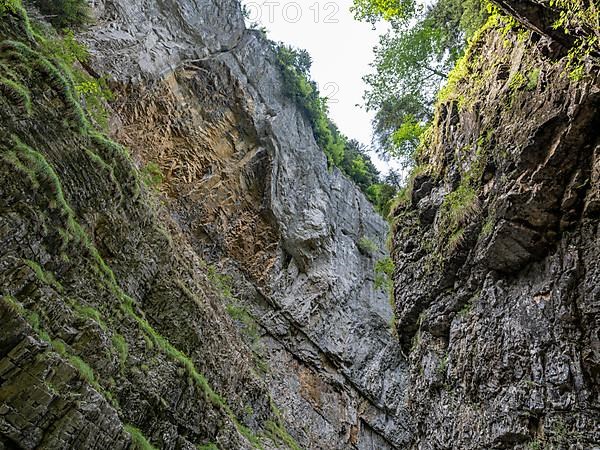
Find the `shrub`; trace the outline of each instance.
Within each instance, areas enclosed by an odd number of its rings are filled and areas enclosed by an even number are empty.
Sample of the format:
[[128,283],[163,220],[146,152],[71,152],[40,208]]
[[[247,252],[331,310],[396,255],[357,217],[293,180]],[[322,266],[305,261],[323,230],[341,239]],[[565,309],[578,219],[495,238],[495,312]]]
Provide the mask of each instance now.
[[13,13],[13,14],[18,12],[18,9],[21,5],[20,0],[0,0],[0,17],[8,12]]
[[362,253],[370,256],[377,252],[378,248],[377,244],[370,239],[369,237],[365,236],[360,239],[358,243],[358,247],[361,252]]
[[367,191],[367,195],[369,199],[373,204],[377,212],[379,212],[384,218],[388,218],[390,214],[393,201],[398,191],[396,187],[386,183],[378,183],[370,185]]
[[446,196],[442,205],[442,211],[449,223],[448,224],[454,229],[458,226],[463,224],[479,211],[479,205],[477,193],[473,187],[465,183],[460,185],[457,189]]
[[393,275],[395,267],[394,263],[390,257],[385,258],[380,260],[375,263],[375,287],[379,289],[380,288],[385,288],[387,292],[391,292],[393,285]]
[[527,76],[528,80],[526,88],[529,91],[533,91],[537,88],[539,81],[540,74],[541,70],[539,68],[535,68],[529,72]]

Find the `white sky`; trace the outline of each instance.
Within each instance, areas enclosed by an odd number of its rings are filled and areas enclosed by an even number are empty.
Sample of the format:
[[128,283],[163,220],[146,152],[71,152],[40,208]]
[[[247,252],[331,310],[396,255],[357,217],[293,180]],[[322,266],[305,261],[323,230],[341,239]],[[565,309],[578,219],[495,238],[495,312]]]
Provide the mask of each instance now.
[[[385,32],[383,28],[374,31],[370,24],[355,21],[350,10],[352,0],[323,1],[307,0],[242,0],[250,15],[249,21],[258,23],[266,28],[268,37],[275,41],[280,41],[308,51],[313,61],[311,73],[314,80],[318,83],[321,95],[330,98],[329,106],[330,116],[344,134],[367,145],[371,143],[372,135],[372,113],[367,113],[362,106],[363,102],[362,97],[366,87],[361,78],[370,71],[369,63],[373,60],[373,47],[377,45],[379,35]],[[380,160],[371,152],[374,162],[380,171],[387,172],[390,163]]]

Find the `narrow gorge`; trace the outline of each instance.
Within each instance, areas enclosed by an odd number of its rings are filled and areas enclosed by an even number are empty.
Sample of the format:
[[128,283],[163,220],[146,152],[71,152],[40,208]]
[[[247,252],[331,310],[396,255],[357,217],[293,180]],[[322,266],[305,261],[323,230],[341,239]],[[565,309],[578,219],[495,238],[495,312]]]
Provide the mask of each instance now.
[[[599,4],[546,0],[499,0],[441,90],[432,126],[422,139],[408,186],[399,192],[388,223],[354,182],[328,161],[306,113],[288,93],[275,48],[261,30],[248,28],[238,0],[95,0],[90,6],[92,21],[74,32],[61,29],[38,1],[0,0],[0,450],[25,449],[378,449],[600,449],[600,77]],[[395,264],[391,289],[379,279],[375,266],[390,256]],[[105,84],[111,93],[97,100]]]

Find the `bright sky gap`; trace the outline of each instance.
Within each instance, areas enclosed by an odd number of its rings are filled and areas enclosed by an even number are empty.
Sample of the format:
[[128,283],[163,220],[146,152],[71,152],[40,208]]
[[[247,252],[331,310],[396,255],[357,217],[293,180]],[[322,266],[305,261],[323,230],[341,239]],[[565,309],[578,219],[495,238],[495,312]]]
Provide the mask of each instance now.
[[[328,104],[331,118],[345,135],[367,145],[371,145],[373,114],[364,110],[362,97],[366,87],[362,77],[371,71],[369,65],[373,58],[373,48],[377,45],[379,36],[386,28],[373,29],[372,25],[356,21],[350,11],[352,0],[322,1],[312,1],[242,0],[248,13],[248,24],[255,23],[260,27],[266,28],[269,39],[282,42],[309,51],[313,61],[311,73],[313,78],[317,83],[322,96],[330,98]],[[371,156],[378,169],[384,173],[389,170],[390,162],[381,161],[372,151]]]

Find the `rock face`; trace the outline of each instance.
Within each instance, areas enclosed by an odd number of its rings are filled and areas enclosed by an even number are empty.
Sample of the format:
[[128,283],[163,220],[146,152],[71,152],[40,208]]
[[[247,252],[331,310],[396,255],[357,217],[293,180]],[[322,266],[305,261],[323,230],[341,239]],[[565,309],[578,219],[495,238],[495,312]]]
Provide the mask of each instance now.
[[[330,170],[305,117],[285,93],[272,46],[259,31],[247,30],[236,0],[99,0],[94,3],[95,24],[76,38],[88,45],[92,57],[76,69],[109,79],[116,98],[110,103],[110,140],[101,134],[80,98],[63,48],[45,44],[29,29],[25,10],[0,10],[0,449],[252,448],[363,449],[599,448],[600,282],[598,219],[600,212],[600,89],[595,8],[559,11],[564,2],[498,0],[511,19],[496,15],[473,43],[441,101],[406,202],[395,211],[393,246],[397,338],[389,331],[392,314],[386,292],[375,287],[373,265],[382,257],[387,227],[356,187],[336,170]],[[141,181],[153,166],[164,175],[155,191]],[[48,27],[38,23],[37,32],[53,35]]]
[[560,12],[550,8],[549,2],[507,0],[498,2],[512,18],[494,17],[485,31],[476,38],[460,68],[462,77],[447,89],[437,111],[432,133],[421,154],[421,165],[406,203],[395,211],[394,251],[397,327],[402,346],[410,353],[409,411],[417,422],[413,448],[574,448],[600,448],[600,315],[600,238],[598,229],[600,181],[600,141],[597,130],[600,124],[600,85],[596,43],[574,57],[584,40],[591,43],[598,32],[566,10],[565,28],[553,25]]
[[[0,270],[2,333],[0,337],[0,448],[126,448],[147,440],[158,448],[175,449],[214,444],[221,448],[404,448],[411,436],[404,403],[408,370],[389,325],[393,316],[386,292],[374,287],[374,262],[383,257],[387,226],[355,186],[336,170],[330,171],[309,124],[295,104],[286,97],[271,45],[258,31],[246,30],[237,1],[136,1],[96,1],[94,26],[78,37],[91,49],[86,71],[109,78],[116,98],[110,107],[113,139],[125,145],[130,153],[99,135],[81,114],[71,85],[49,75],[46,59],[35,53],[20,66],[9,43],[1,44],[2,67],[13,72],[30,94],[32,115],[10,95],[1,96],[2,177],[0,217]],[[0,39],[20,40],[32,52],[40,51],[16,13],[3,17]],[[149,163],[159,164],[165,177],[158,196],[146,190],[136,174]],[[365,237],[375,243],[378,251],[358,247]]]
[[274,400],[289,420],[288,430],[307,448],[385,448],[403,446],[408,437],[402,403],[406,373],[400,350],[388,327],[392,317],[387,294],[374,286],[373,262],[385,256],[382,249],[368,255],[357,247],[360,240],[367,237],[383,249],[388,228],[353,184],[336,171],[328,171],[325,157],[315,142],[309,122],[285,94],[272,45],[260,32],[245,29],[238,2],[170,2],[139,5],[108,2],[98,8],[98,24],[84,36],[94,55],[93,66],[118,81],[121,101],[116,103],[116,137],[144,161],[158,163],[167,177],[163,186],[172,215],[197,251],[213,260],[233,278],[237,298],[258,324],[263,347],[262,356],[273,369],[267,376]]

